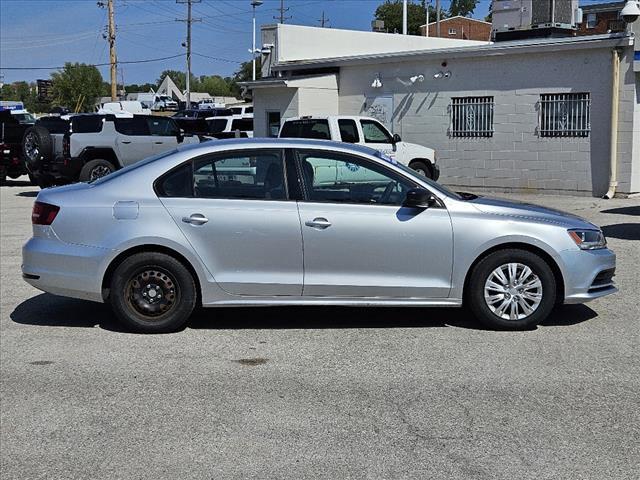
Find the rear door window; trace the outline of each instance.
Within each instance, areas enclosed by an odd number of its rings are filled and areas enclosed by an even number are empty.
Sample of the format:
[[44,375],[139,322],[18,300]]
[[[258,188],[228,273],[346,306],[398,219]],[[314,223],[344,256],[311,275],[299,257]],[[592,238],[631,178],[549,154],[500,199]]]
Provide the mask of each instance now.
[[175,136],[179,134],[179,129],[174,121],[169,118],[157,116],[158,117],[147,117],[147,121],[150,134],[154,136]]
[[146,136],[150,135],[149,127],[145,118],[141,116],[135,116],[132,118],[115,118],[114,123],[117,132],[128,136]]
[[355,120],[349,119],[342,119],[338,120],[338,124],[342,142],[353,143],[357,143],[360,141],[356,123]]
[[192,182],[195,196],[201,198],[234,199],[283,200],[287,198],[286,192],[283,157],[280,151],[242,151],[242,152],[213,155],[195,161]]

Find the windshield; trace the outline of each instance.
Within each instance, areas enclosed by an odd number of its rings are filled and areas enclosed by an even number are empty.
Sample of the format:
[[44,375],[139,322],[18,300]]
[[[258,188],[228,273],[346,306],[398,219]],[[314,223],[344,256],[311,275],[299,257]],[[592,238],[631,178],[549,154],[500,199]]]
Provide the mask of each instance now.
[[376,151],[374,155],[379,158],[398,167],[404,172],[414,178],[426,183],[435,190],[449,197],[459,200],[465,200],[462,196],[457,193],[452,191],[443,185],[421,175],[411,168],[398,162],[398,161],[387,156],[380,151]]
[[99,185],[112,180],[124,174],[132,171],[136,169],[158,160],[172,155],[177,152],[177,148],[154,156],[149,157],[143,160],[130,165],[123,168],[115,171],[107,175],[88,182],[93,185]]

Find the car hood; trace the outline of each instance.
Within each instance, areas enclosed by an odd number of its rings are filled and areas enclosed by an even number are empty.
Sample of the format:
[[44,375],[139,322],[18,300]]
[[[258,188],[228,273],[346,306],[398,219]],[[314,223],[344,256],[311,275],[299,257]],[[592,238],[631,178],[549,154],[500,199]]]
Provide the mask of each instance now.
[[557,224],[567,228],[583,228],[598,229],[599,227],[578,216],[558,210],[528,203],[497,198],[485,197],[479,197],[469,201],[475,208],[484,213],[508,216],[542,222]]

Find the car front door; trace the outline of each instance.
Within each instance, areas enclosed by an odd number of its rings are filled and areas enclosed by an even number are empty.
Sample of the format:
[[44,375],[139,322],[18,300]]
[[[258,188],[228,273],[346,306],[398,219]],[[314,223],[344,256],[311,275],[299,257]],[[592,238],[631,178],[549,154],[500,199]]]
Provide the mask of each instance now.
[[303,272],[302,239],[296,200],[288,200],[282,150],[259,150],[244,150],[209,155],[196,159],[169,173],[156,184],[161,200],[220,287],[230,294],[250,296],[300,296],[302,292]]
[[400,144],[396,145],[394,144],[392,135],[388,131],[382,124],[375,120],[367,119],[361,119],[360,122],[362,133],[363,144],[371,148],[378,150],[390,158],[401,160],[401,154],[398,150],[401,146]]
[[318,150],[297,150],[296,160],[304,188],[304,200],[299,203],[304,249],[304,296],[415,298],[445,298],[450,292],[452,265],[452,224],[447,210],[439,205],[424,209],[407,208],[402,206],[407,191],[417,185],[394,170],[366,158]]
[[115,118],[114,122],[117,133],[116,140],[116,147],[118,151],[118,157],[124,166],[137,162],[154,154],[153,145],[153,138],[150,134],[147,122],[144,116],[135,116],[131,118]]

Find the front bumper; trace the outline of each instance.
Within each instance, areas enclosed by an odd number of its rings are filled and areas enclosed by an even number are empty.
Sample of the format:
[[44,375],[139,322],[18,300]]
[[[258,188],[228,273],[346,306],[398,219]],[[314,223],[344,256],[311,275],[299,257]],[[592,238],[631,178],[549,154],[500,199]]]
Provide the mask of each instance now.
[[102,293],[102,284],[103,266],[106,262],[111,251],[103,248],[65,243],[58,239],[49,227],[35,226],[42,230],[41,235],[32,238],[23,246],[22,253],[23,262],[22,267],[23,279],[28,283],[38,289],[53,294],[75,298],[103,302]]
[[566,250],[560,253],[564,266],[564,272],[565,294],[564,303],[569,304],[583,303],[618,292],[613,280],[616,264],[616,254],[607,248],[595,250]]

